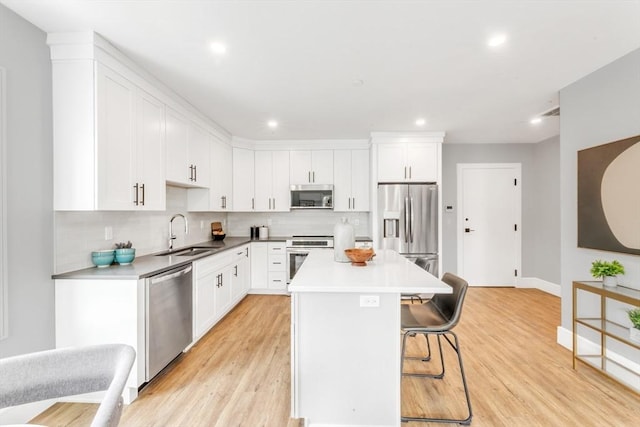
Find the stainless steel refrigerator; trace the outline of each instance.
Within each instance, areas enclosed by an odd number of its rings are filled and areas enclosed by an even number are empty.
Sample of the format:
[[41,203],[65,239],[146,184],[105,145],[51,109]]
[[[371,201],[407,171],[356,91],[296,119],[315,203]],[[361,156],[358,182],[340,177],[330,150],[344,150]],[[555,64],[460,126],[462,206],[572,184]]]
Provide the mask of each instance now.
[[382,247],[388,249],[393,249],[414,261],[420,259],[427,265],[426,269],[435,276],[439,277],[438,266],[438,188],[436,184],[378,184],[378,229]]

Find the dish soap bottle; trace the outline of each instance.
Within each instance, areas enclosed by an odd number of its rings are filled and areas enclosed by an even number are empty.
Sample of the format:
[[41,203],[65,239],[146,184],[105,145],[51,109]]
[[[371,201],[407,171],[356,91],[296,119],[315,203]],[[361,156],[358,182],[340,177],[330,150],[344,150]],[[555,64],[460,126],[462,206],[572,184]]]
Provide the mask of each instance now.
[[355,247],[355,234],[353,226],[348,221],[346,217],[343,217],[334,227],[334,260],[337,262],[350,262],[344,251],[347,249]]

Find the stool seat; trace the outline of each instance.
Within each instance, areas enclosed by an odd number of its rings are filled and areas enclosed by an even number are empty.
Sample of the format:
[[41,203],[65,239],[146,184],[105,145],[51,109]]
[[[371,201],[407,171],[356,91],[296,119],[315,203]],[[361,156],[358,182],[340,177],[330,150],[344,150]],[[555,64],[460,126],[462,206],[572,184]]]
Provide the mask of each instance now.
[[403,304],[401,307],[401,326],[403,330],[420,329],[420,332],[434,332],[441,331],[446,328],[447,320],[433,303],[427,302],[419,305],[413,305]]

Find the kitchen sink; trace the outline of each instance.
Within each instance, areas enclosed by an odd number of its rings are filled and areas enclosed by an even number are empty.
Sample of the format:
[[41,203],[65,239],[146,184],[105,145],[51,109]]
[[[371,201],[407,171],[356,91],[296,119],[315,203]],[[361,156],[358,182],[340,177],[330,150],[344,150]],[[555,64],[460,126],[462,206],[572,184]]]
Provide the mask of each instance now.
[[169,255],[174,256],[194,256],[203,254],[208,253],[212,253],[211,249],[201,248],[195,247],[186,248],[177,250],[170,250],[155,254],[157,256],[165,256]]

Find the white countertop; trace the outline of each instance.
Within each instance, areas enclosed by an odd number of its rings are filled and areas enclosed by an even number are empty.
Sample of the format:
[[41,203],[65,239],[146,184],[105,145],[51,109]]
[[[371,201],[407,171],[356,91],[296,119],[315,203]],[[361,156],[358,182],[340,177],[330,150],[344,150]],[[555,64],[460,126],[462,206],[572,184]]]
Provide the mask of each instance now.
[[404,257],[391,250],[384,250],[380,249],[372,261],[367,262],[367,266],[353,266],[349,263],[335,262],[333,250],[311,251],[289,285],[290,292],[370,293],[452,293],[451,288],[439,279],[409,261]]

